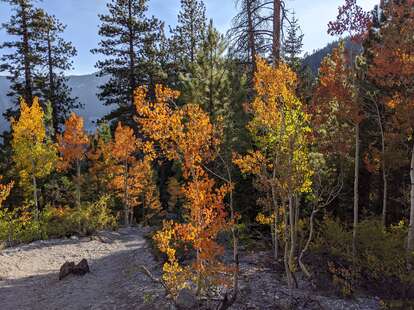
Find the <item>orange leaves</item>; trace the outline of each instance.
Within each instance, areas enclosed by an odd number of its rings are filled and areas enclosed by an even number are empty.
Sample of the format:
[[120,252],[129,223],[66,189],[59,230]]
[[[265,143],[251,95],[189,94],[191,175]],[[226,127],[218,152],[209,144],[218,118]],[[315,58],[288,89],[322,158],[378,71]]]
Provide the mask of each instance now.
[[392,127],[403,133],[404,136],[411,136],[414,129],[414,81],[413,77],[414,73],[414,13],[413,0],[400,2],[396,1],[390,1],[384,4],[383,10],[384,16],[384,21],[379,30],[378,35],[379,40],[374,41],[371,53],[373,56],[373,62],[368,69],[368,75],[370,79],[382,89],[385,94],[382,99],[387,108],[391,109],[392,115]]
[[79,116],[74,113],[72,113],[70,117],[65,121],[65,130],[63,134],[57,137],[58,143],[58,149],[62,157],[60,163],[58,167],[64,171],[68,169],[71,165],[81,161],[85,158],[86,154],[86,150],[89,144],[89,140],[87,135],[84,130],[84,123],[83,118]]
[[317,140],[319,149],[325,153],[338,153],[344,155],[348,154],[352,144],[350,141],[353,137],[354,126],[362,121],[362,114],[356,96],[356,91],[353,85],[353,74],[346,59],[344,45],[340,44],[338,48],[334,49],[331,55],[325,58],[320,66],[318,83],[315,90],[310,110],[312,126]]
[[135,136],[133,129],[127,126],[124,126],[119,122],[115,132],[115,137],[111,150],[112,155],[117,161],[122,162],[129,163],[134,161],[135,159],[134,155],[137,151],[139,142]]
[[[218,131],[211,123],[209,117],[198,105],[188,104],[180,108],[171,108],[180,93],[158,85],[156,89],[156,99],[152,102],[147,99],[147,92],[145,88],[139,88],[135,93],[135,103],[138,115],[137,120],[142,132],[149,138],[151,142],[146,142],[145,147],[152,155],[164,156],[171,160],[175,160],[181,163],[185,184],[178,190],[177,183],[172,185],[175,195],[173,205],[177,202],[178,196],[183,196],[186,213],[184,217],[185,223],[164,222],[163,229],[153,237],[160,251],[167,254],[168,260],[164,266],[164,279],[173,295],[190,280],[194,280],[197,284],[199,290],[207,289],[206,285],[221,277],[219,272],[224,270],[218,262],[217,258],[224,250],[215,240],[220,232],[229,228],[231,224],[227,222],[224,200],[230,189],[228,186],[217,187],[214,181],[207,176],[204,166],[214,158],[215,152],[220,143]],[[176,251],[180,248],[196,251],[197,256],[192,268],[181,267],[176,256]]]
[[[135,93],[135,103],[138,116],[137,120],[144,134],[160,146],[163,154],[170,160],[179,160],[183,161],[184,174],[188,175],[192,166],[196,165],[200,165],[201,162],[210,160],[213,156],[213,152],[220,142],[217,136],[216,130],[210,122],[208,115],[197,105],[190,104],[185,106],[180,109],[173,109],[168,105],[179,96],[178,92],[169,89],[158,85],[156,89],[156,97],[155,102],[146,101],[147,93],[146,88],[139,88]],[[154,144],[146,144],[147,149],[154,148]]]

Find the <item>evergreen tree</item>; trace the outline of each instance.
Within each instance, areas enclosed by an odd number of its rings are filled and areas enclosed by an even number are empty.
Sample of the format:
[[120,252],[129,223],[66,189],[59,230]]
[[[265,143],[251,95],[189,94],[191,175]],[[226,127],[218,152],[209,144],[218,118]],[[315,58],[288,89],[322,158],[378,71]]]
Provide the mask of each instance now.
[[51,16],[45,13],[42,19],[41,35],[42,43],[41,47],[42,57],[41,61],[47,68],[47,72],[41,82],[40,88],[45,101],[50,102],[52,115],[52,124],[55,134],[60,132],[61,127],[69,115],[72,110],[80,107],[76,98],[71,97],[71,90],[67,84],[67,79],[64,74],[64,72],[73,68],[71,57],[72,59],[77,53],[71,42],[64,41],[60,36],[66,28],[55,16]]
[[149,85],[151,89],[160,77],[159,54],[159,41],[162,36],[163,24],[154,17],[149,18],[145,15],[148,9],[147,4],[148,0],[112,0],[107,4],[108,14],[100,15],[101,24],[99,34],[102,38],[98,48],[91,50],[95,54],[101,54],[106,57],[96,63],[96,67],[99,71],[98,76],[109,76],[108,82],[100,87],[101,91],[98,95],[105,105],[115,104],[119,107],[106,117],[110,119],[117,119],[126,124],[132,124],[134,90],[141,85]]
[[287,30],[287,36],[284,42],[284,46],[283,51],[285,61],[291,68],[297,72],[300,67],[300,54],[302,53],[303,43],[303,38],[304,36],[301,30],[298,20],[293,12],[291,21]]
[[[15,40],[6,42],[0,45],[0,49],[10,50],[11,52],[2,56],[0,60],[0,71],[6,71],[8,74],[8,78],[11,83],[11,90],[7,95],[13,97],[22,96],[26,102],[32,103],[34,96],[41,94],[36,82],[42,77],[38,67],[42,62],[41,52],[38,48],[41,40],[40,33],[41,22],[43,14],[41,10],[34,8],[31,0],[0,0],[10,4],[14,9],[14,14],[7,23],[2,24],[2,28],[4,28],[8,35],[16,38]],[[6,117],[16,116],[19,103],[17,99],[14,107],[5,112]]]
[[175,28],[171,30],[172,34],[170,42],[171,50],[178,65],[180,70],[185,70],[188,66],[194,62],[197,56],[197,51],[204,39],[206,24],[206,9],[202,0],[181,0],[181,9],[178,16],[178,24]]
[[190,68],[190,72],[184,75],[180,75],[183,86],[182,98],[184,102],[196,103],[202,106],[204,111],[206,111],[213,119],[217,119],[219,115],[223,116],[224,111],[228,110],[230,91],[229,73],[227,60],[225,54],[227,45],[223,37],[214,27],[211,20],[207,30],[206,37]]

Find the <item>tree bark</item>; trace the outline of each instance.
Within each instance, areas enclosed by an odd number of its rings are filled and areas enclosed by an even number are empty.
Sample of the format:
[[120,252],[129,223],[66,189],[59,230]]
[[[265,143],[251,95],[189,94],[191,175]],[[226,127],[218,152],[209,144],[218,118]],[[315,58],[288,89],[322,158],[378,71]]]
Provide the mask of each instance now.
[[307,268],[303,261],[303,258],[308,249],[313,238],[314,230],[314,219],[316,215],[319,210],[315,208],[314,208],[311,214],[309,222],[309,235],[306,243],[299,256],[298,262],[301,269],[308,278],[310,278],[311,274]]
[[409,253],[413,252],[414,248],[414,143],[411,156],[410,173],[411,188],[410,193],[410,218],[408,234],[407,249]]
[[57,133],[58,135],[59,129],[58,110],[56,104],[56,90],[53,67],[53,61],[52,46],[50,34],[50,30],[48,29],[47,35],[48,55],[48,59],[49,81],[49,100],[52,107],[52,119],[54,131],[54,134],[55,138]]
[[24,96],[27,103],[32,105],[33,100],[32,77],[31,68],[30,53],[31,55],[29,39],[30,40],[28,29],[29,20],[27,9],[27,5],[25,1],[20,2],[22,25],[22,32],[23,40],[22,45],[23,49],[25,82],[25,92]]
[[354,203],[353,210],[354,214],[353,227],[352,250],[353,258],[355,258],[357,250],[356,247],[357,231],[359,212],[359,172],[360,150],[360,128],[359,124],[356,124],[356,128],[355,137],[356,135],[355,144],[355,160],[354,183]]
[[129,204],[128,199],[129,201],[128,194],[128,164],[125,160],[124,167],[124,222],[126,227],[128,227],[130,226],[129,217]]
[[383,192],[382,214],[382,223],[385,228],[386,225],[387,206],[388,194],[388,189],[387,170],[385,158],[385,138],[384,129],[383,125],[380,111],[377,103],[375,101],[375,106],[377,115],[378,125],[380,130],[381,138],[381,160],[382,170]]
[[274,225],[273,229],[274,233],[274,237],[273,235],[274,240],[273,244],[274,248],[274,258],[276,262],[278,259],[279,254],[278,249],[279,246],[278,241],[278,234],[277,230],[278,226],[278,206],[276,196],[276,191],[273,185],[272,186],[272,199],[273,203],[274,213],[275,216],[273,225]]
[[248,28],[248,47],[252,65],[252,67],[253,75],[256,71],[256,57],[255,42],[254,29],[252,11],[251,0],[247,0],[247,6]]
[[[285,212],[284,215],[285,232],[284,237],[285,244],[284,251],[284,265],[287,278],[287,282],[289,289],[293,289],[294,285],[294,282],[289,263],[289,227],[288,229],[289,223],[288,212]],[[285,209],[286,211],[286,207],[285,205]]]
[[78,160],[76,161],[77,177],[77,198],[77,204],[79,208],[81,204],[81,168],[80,161]]
[[39,219],[39,208],[38,204],[37,189],[37,182],[36,177],[33,172],[32,177],[33,191],[33,195],[35,206],[35,219],[38,223]]
[[129,80],[131,95],[131,107],[134,106],[134,92],[137,85],[136,86],[135,69],[135,55],[134,44],[135,34],[132,23],[133,15],[132,0],[128,0],[128,17],[129,43],[129,56],[130,60],[129,65]]
[[281,52],[281,0],[273,0],[274,5],[273,16],[273,37],[272,54],[275,67],[276,65],[277,67],[280,60]]

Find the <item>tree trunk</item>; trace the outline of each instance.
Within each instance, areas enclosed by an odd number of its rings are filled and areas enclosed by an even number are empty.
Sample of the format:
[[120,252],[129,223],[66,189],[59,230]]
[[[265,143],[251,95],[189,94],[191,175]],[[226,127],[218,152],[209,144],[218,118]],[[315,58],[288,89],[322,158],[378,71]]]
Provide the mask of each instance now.
[[256,71],[256,59],[255,40],[254,31],[253,18],[252,13],[251,0],[247,0],[247,7],[248,27],[248,48],[251,60],[253,75]]
[[56,139],[56,134],[60,133],[59,132],[59,127],[58,110],[56,104],[56,89],[53,70],[52,46],[50,34],[50,33],[49,29],[47,35],[48,55],[48,59],[49,81],[49,100],[52,107],[52,120],[53,124],[52,125],[54,129],[54,136]]
[[128,199],[129,201],[128,194],[128,164],[126,161],[124,164],[124,222],[126,227],[128,227],[130,226],[129,217],[129,204]]
[[278,226],[278,206],[274,186],[272,186],[272,197],[274,212],[275,217],[273,226],[274,225],[273,229],[274,233],[274,240],[273,244],[274,248],[274,258],[276,262],[278,259],[279,254],[278,249],[279,246],[278,241],[278,234],[277,230]]
[[33,100],[32,77],[31,68],[30,53],[30,42],[29,44],[30,37],[28,29],[29,20],[27,9],[27,4],[24,2],[20,2],[21,13],[22,31],[23,40],[22,45],[23,49],[25,82],[25,88],[24,92],[25,92],[24,96],[27,104],[32,104]]
[[359,124],[357,124],[355,130],[356,128],[356,134],[355,132],[356,137],[355,142],[355,160],[354,183],[354,205],[353,209],[354,213],[353,227],[352,250],[353,258],[357,257],[356,256],[357,250],[356,248],[357,230],[359,211],[359,172],[360,150],[360,143],[359,138],[360,140],[360,133],[359,135],[360,129]]
[[281,50],[281,43],[280,45],[281,39],[280,40],[281,34],[281,0],[273,0],[274,5],[273,16],[273,37],[272,54],[275,67],[276,66],[277,66],[280,60]]
[[287,283],[289,288],[293,290],[294,285],[294,281],[293,278],[289,264],[289,227],[288,229],[289,221],[288,216],[289,216],[285,205],[284,220],[285,229],[284,238],[285,245],[284,250],[284,265],[287,278]]
[[77,195],[76,200],[77,198],[77,204],[79,208],[81,204],[81,168],[80,161],[78,160],[76,161],[77,177]]
[[378,125],[380,130],[381,138],[381,160],[382,170],[383,192],[382,214],[382,223],[385,228],[386,226],[387,203],[388,197],[388,191],[387,174],[387,170],[385,158],[385,139],[384,128],[382,122],[381,114],[377,103],[375,103],[375,106],[377,115]]
[[411,156],[410,175],[411,186],[410,197],[410,218],[408,234],[407,250],[409,253],[413,252],[414,248],[414,143]]
[[129,76],[129,80],[131,95],[130,93],[131,99],[131,107],[135,106],[134,105],[134,94],[136,86],[135,69],[135,55],[134,44],[135,34],[132,23],[133,15],[133,9],[132,4],[133,6],[132,0],[128,0],[128,17],[129,43]]
[[292,272],[295,268],[295,251],[296,247],[295,226],[295,221],[296,215],[294,201],[294,197],[290,195],[289,200],[289,213],[290,241],[289,262],[289,267],[291,271]]
[[303,261],[303,258],[308,249],[313,238],[314,230],[314,218],[318,211],[318,209],[314,208],[311,214],[309,222],[309,235],[306,243],[299,256],[298,262],[301,269],[305,275],[309,278],[311,277],[311,274],[307,268]]
[[35,207],[35,219],[38,223],[39,219],[39,208],[38,204],[37,187],[37,181],[35,176],[33,172],[32,177],[33,191],[33,195]]

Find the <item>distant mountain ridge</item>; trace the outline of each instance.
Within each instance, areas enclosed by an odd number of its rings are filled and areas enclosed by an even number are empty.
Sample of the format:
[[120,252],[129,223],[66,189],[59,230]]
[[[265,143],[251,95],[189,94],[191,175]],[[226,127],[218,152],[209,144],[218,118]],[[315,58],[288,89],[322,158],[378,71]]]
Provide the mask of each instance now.
[[[335,41],[330,43],[324,47],[315,51],[309,55],[305,55],[302,63],[304,67],[309,67],[315,77],[317,75],[320,65],[325,57],[332,53],[333,49],[338,47],[340,41]],[[357,55],[362,49],[361,45],[355,44],[348,39],[344,41],[346,49],[352,49],[352,51],[355,51],[354,55]]]
[[[68,76],[68,85],[72,90],[72,94],[74,97],[78,97],[78,101],[84,106],[84,108],[74,111],[83,117],[85,121],[85,128],[89,131],[94,130],[97,120],[110,113],[113,109],[112,107],[103,105],[103,104],[96,95],[99,91],[99,86],[105,83],[108,79],[108,77],[99,77],[94,74],[75,76]],[[11,106],[12,99],[6,95],[8,94],[11,85],[5,76],[0,76],[0,130],[1,132],[9,128],[9,124],[5,118],[1,115]]]

